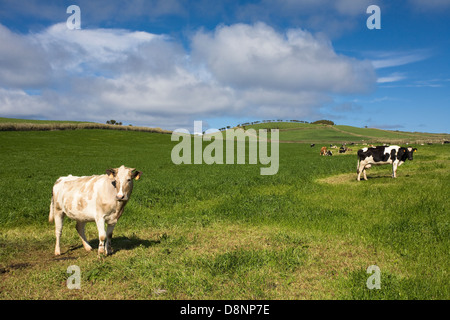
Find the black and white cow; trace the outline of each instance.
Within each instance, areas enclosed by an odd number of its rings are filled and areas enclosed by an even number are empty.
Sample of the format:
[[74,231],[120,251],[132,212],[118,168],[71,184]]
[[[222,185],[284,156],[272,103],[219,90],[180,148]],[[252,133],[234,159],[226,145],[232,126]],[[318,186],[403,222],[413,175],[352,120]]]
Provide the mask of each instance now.
[[392,164],[392,177],[396,179],[396,174],[397,166],[401,165],[407,160],[413,160],[413,152],[417,151],[417,148],[407,147],[394,146],[380,146],[360,149],[357,153],[358,157],[357,174],[357,180],[360,181],[361,172],[363,173],[364,179],[367,180],[366,171],[371,165]]

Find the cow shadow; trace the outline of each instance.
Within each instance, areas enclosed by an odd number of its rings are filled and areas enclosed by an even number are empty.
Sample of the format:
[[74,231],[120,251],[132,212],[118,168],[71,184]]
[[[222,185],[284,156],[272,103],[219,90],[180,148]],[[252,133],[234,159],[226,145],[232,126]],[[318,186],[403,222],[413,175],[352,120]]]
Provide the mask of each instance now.
[[[403,174],[399,176],[397,173],[397,178],[393,178],[392,175],[385,175],[381,174],[377,175],[376,174],[374,175],[367,176],[368,181],[372,181],[375,183],[383,183],[392,181],[397,181],[402,178],[408,178],[411,176],[408,174]],[[361,181],[363,181],[363,178],[361,178]]]
[[121,236],[123,237],[112,238],[112,241],[113,253],[122,250],[131,250],[137,247],[141,247],[142,246],[146,248],[151,247],[153,246],[161,243],[161,240],[154,240],[142,239],[135,237],[130,237],[132,238]]
[[[125,250],[132,250],[138,247],[143,247],[148,248],[159,244],[162,240],[154,240],[142,239],[135,237],[130,237],[120,236],[118,237],[113,237],[111,245],[112,247],[112,251],[111,255],[113,255],[120,251]],[[82,244],[78,245],[72,246],[65,252],[61,255],[69,254],[73,251],[80,249],[84,250]],[[93,239],[88,241],[88,242],[93,249],[93,251],[97,251],[99,243],[99,239]],[[69,258],[60,257],[59,260],[65,260]]]
[[[145,239],[141,239],[137,237],[130,237],[120,236],[118,237],[113,237],[111,242],[112,250],[112,255],[120,251],[125,250],[133,250],[134,248],[141,247],[148,248],[159,244],[162,241],[151,239],[152,240]],[[94,248],[98,247],[98,243],[99,243],[98,239],[97,239],[90,242],[91,246]]]
[[392,180],[392,176],[390,175],[371,175],[369,176],[368,174],[367,179],[369,180],[373,180],[386,179],[391,178]]

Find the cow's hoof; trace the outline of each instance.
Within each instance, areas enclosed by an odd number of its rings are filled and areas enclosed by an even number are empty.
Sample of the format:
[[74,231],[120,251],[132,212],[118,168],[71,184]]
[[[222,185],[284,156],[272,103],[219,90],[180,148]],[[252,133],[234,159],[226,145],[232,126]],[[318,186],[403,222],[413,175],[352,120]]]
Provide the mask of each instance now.
[[111,247],[109,249],[108,247],[105,253],[107,256],[112,255],[113,251]]

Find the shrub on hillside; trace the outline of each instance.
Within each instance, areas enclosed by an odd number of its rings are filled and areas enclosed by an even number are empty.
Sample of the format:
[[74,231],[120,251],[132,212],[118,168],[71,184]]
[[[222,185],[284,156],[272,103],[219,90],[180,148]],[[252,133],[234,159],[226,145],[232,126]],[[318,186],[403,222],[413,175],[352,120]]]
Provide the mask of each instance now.
[[331,125],[335,125],[335,123],[333,121],[329,120],[319,120],[311,123],[314,124],[320,124]]

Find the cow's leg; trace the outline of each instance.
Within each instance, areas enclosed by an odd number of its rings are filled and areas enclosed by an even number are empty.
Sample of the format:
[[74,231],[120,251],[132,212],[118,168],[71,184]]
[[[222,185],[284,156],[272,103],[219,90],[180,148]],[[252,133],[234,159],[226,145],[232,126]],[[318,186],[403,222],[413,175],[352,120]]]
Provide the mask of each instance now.
[[55,211],[54,214],[55,231],[56,241],[54,254],[58,256],[58,255],[62,254],[60,252],[60,238],[62,233],[63,225],[64,213],[62,212]]
[[364,168],[363,171],[364,180],[368,181],[366,180],[368,180],[366,174],[366,168]]
[[105,248],[104,248],[106,237],[105,226],[105,222],[103,218],[98,218],[96,221],[96,223],[99,235],[99,241],[98,254],[102,254],[105,252]]
[[365,164],[360,162],[359,165],[358,169],[357,170],[358,175],[357,177],[357,181],[360,181],[360,177],[362,172],[364,171],[364,175],[365,173]]
[[106,255],[108,255],[112,254],[112,249],[111,244],[112,236],[115,225],[116,224],[108,224],[107,226],[106,237],[107,235],[106,242]]
[[86,222],[84,221],[77,221],[76,225],[76,229],[82,241],[83,246],[87,252],[92,250],[92,248],[87,241],[85,234],[85,228]]
[[395,178],[396,178],[397,163],[394,162],[392,168],[393,172],[392,170],[392,177]]

